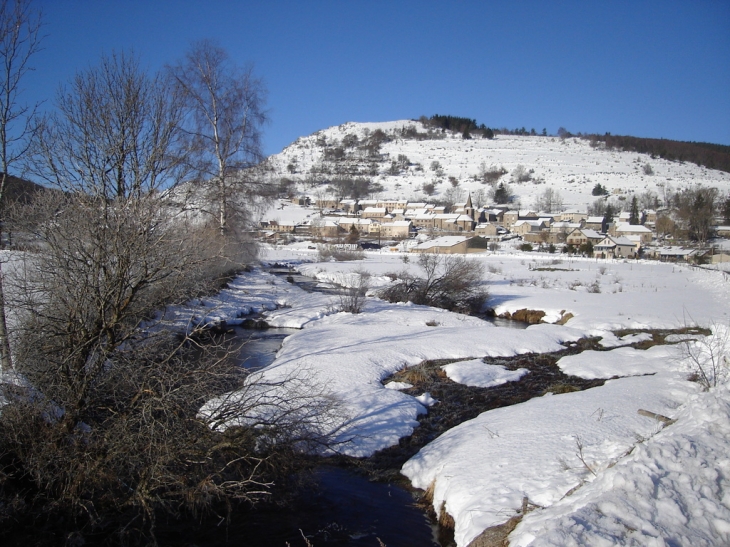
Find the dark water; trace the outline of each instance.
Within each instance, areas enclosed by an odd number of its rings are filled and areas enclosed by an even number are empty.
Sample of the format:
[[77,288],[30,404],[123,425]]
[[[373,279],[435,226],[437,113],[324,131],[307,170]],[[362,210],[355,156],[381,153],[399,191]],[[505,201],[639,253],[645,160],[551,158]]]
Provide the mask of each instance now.
[[525,329],[531,325],[525,322],[506,319],[498,317],[482,317],[487,321],[493,324],[498,327],[517,329]]
[[377,545],[377,538],[390,547],[403,546],[401,547],[438,545],[434,540],[434,531],[427,516],[414,505],[412,495],[397,485],[372,482],[345,469],[323,467],[318,472],[320,491],[313,494],[323,517],[346,529],[349,539],[346,545],[361,546]]
[[314,480],[288,508],[261,507],[257,511],[237,512],[229,525],[187,528],[162,526],[158,537],[161,545],[179,545],[187,547],[306,547],[340,546],[357,547],[380,547],[379,540],[388,547],[440,547],[435,538],[435,530],[424,513],[414,505],[411,495],[401,487],[392,484],[373,482],[349,470],[323,464],[314,471]]
[[236,359],[237,363],[248,369],[259,369],[269,365],[273,362],[277,353],[286,337],[298,331],[298,329],[282,328],[272,328],[260,330],[252,330],[236,327],[231,337],[238,344],[242,344],[240,351],[237,352]]
[[[370,546],[379,547],[378,538],[389,547],[439,546],[434,539],[434,529],[425,513],[416,506],[410,493],[398,485],[380,482],[373,482],[351,470],[327,465],[326,460],[314,471],[312,484],[304,489],[293,508],[275,510],[269,509],[255,512],[230,530],[233,537],[245,537],[243,544],[229,536],[232,545],[243,545],[251,547],[285,546],[288,542],[291,547],[306,546],[302,532],[314,546],[331,545],[361,547]],[[236,359],[246,368],[262,368],[272,363],[284,339],[297,330],[274,328],[262,330],[250,330],[235,328],[232,336],[234,343],[242,343]]]
[[324,465],[315,471],[316,485],[305,492],[293,510],[283,514],[265,514],[260,516],[272,519],[276,524],[272,526],[261,520],[256,524],[266,533],[259,540],[253,532],[248,533],[246,545],[252,547],[284,546],[288,543],[292,547],[307,546],[302,534],[314,547],[327,546],[379,547],[378,539],[389,547],[439,547],[434,538],[434,530],[425,514],[414,505],[411,495],[401,487],[385,483],[373,482],[349,470]]

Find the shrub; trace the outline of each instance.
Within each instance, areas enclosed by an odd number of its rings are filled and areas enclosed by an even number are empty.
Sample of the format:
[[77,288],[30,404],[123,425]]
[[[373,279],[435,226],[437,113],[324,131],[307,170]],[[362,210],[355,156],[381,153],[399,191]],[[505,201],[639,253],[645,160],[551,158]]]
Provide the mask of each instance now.
[[370,273],[362,270],[358,270],[351,274],[357,278],[351,286],[344,288],[340,294],[340,305],[339,310],[345,312],[355,314],[361,313],[365,303],[367,291],[370,289]]
[[502,165],[498,168],[495,166],[490,166],[488,169],[483,161],[480,165],[478,177],[483,184],[488,184],[492,185],[496,184],[503,175],[507,173],[507,171]]
[[418,261],[423,276],[415,276],[406,271],[400,273],[392,284],[380,291],[379,297],[391,302],[412,302],[416,304],[427,305],[465,313],[480,313],[489,295],[483,286],[484,268],[481,262],[455,255],[421,254]]
[[527,182],[531,180],[533,171],[532,170],[528,171],[524,166],[520,164],[512,171],[512,177],[514,181],[518,183]]
[[698,336],[681,342],[681,357],[691,369],[697,381],[707,390],[727,380],[730,375],[730,326],[713,322],[710,329],[712,334],[705,336]]
[[[0,444],[4,469],[0,475],[0,513],[5,528],[27,517],[40,526],[44,519],[81,540],[86,534],[119,535],[116,539],[129,544],[153,544],[156,517],[189,518],[214,513],[225,516],[237,502],[252,503],[270,497],[274,483],[290,477],[301,452],[317,441],[315,412],[325,411],[333,403],[300,396],[314,386],[293,378],[274,385],[246,373],[230,358],[232,349],[216,343],[210,325],[192,320],[187,334],[154,327],[151,320],[168,304],[181,304],[207,287],[212,267],[221,268],[215,255],[218,229],[209,234],[200,228],[168,217],[169,205],[156,194],[124,200],[101,200],[70,194],[57,196],[40,211],[46,220],[33,228],[37,247],[28,252],[22,274],[13,280],[14,337],[17,371],[27,383],[0,382]],[[244,420],[237,427],[226,427],[232,416]],[[246,427],[246,416],[256,420],[256,427]]]
[[529,252],[533,251],[533,246],[529,243],[522,243],[519,248],[520,250],[525,252]]
[[334,248],[332,251],[332,256],[335,261],[349,261],[362,260],[366,257],[362,250],[354,250]]

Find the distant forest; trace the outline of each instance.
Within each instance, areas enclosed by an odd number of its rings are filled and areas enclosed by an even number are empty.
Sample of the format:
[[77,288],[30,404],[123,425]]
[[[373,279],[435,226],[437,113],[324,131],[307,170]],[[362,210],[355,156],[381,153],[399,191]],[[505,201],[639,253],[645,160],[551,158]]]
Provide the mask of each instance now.
[[[594,147],[603,142],[604,148],[635,152],[649,155],[653,158],[662,158],[670,161],[689,162],[712,169],[730,172],[730,146],[710,143],[678,141],[672,140],[613,135],[607,133],[603,135],[578,133],[574,135],[562,127],[557,131],[560,138],[576,137],[589,140]],[[539,134],[534,128],[529,130],[524,127],[511,130],[506,128],[490,128],[483,124],[477,124],[476,119],[456,116],[435,114],[429,118],[422,116],[419,120],[428,127],[443,129],[461,133],[466,138],[476,135],[492,139],[496,134],[516,135],[548,136],[545,128]]]
[[730,172],[730,146],[710,143],[677,141],[665,139],[656,139],[604,134],[606,135],[582,135],[582,138],[590,140],[592,143],[603,142],[608,149],[617,149],[646,154],[654,158],[660,158],[672,161],[690,162],[713,169]]
[[494,137],[494,132],[483,124],[477,125],[476,119],[455,116],[435,114],[429,118],[422,116],[419,120],[428,127],[453,131],[461,133],[464,138],[471,138],[472,135],[478,135],[490,139]]
[[30,202],[34,195],[47,189],[35,183],[27,180],[10,175],[7,175],[4,192],[5,194],[4,199],[6,199],[8,204],[19,203],[25,204]]

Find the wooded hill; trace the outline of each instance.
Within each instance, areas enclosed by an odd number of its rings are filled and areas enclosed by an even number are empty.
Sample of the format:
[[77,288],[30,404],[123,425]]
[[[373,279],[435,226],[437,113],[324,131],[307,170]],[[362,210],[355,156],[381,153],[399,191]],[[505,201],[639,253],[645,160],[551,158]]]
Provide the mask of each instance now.
[[730,146],[709,143],[677,141],[665,139],[657,139],[605,134],[606,135],[582,135],[594,143],[603,142],[607,148],[647,154],[654,158],[658,157],[670,161],[689,162],[712,169],[730,172]]

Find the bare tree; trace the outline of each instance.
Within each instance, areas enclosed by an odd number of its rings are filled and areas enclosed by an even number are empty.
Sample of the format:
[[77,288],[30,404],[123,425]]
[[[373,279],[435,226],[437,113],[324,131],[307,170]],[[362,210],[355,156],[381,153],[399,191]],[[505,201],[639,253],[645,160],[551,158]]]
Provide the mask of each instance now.
[[563,201],[559,192],[551,188],[546,188],[536,199],[534,206],[539,211],[550,213],[560,212],[563,208]]
[[[0,476],[0,519],[5,527],[27,513],[74,526],[74,533],[119,533],[128,543],[154,543],[155,515],[162,513],[175,517],[212,512],[228,515],[235,501],[255,502],[271,495],[273,483],[290,475],[299,454],[326,440],[326,427],[331,427],[334,402],[305,375],[272,382],[236,367],[224,346],[202,343],[213,337],[204,323],[192,321],[187,330],[179,333],[165,325],[165,306],[179,304],[209,289],[226,263],[211,246],[204,226],[182,213],[174,192],[164,191],[182,178],[175,96],[164,96],[164,84],[140,71],[138,63],[127,56],[112,56],[93,69],[79,74],[70,90],[60,95],[60,113],[46,119],[35,152],[38,174],[69,192],[48,194],[17,213],[13,221],[27,235],[24,267],[8,280],[16,320],[13,333],[17,375],[0,383],[0,444],[4,466]],[[117,81],[121,89],[96,88]]]
[[716,202],[718,198],[718,189],[699,186],[695,186],[676,194],[674,199],[677,207],[677,215],[683,222],[689,238],[698,242],[703,245],[712,234]]
[[78,191],[108,199],[127,199],[171,187],[179,183],[185,175],[181,134],[182,104],[174,89],[159,75],[150,76],[141,69],[138,58],[126,52],[103,57],[98,65],[77,73],[70,85],[60,90],[57,100],[57,112],[47,117],[42,124],[37,145],[33,149],[31,171],[50,184],[66,191]]
[[518,164],[512,172],[512,181],[516,183],[520,183],[530,181],[532,177],[533,170],[527,170],[524,165]]
[[444,193],[443,200],[450,208],[456,203],[460,203],[464,201],[464,197],[466,193],[463,189],[456,186],[452,186],[447,189]]
[[475,209],[479,209],[487,203],[487,192],[483,188],[479,188],[479,189],[472,193],[472,199]]
[[367,293],[370,288],[370,282],[371,274],[365,270],[359,269],[352,272],[350,277],[351,281],[347,286],[343,286],[340,290],[339,299],[339,310],[345,312],[355,314],[361,313],[364,307]]
[[654,210],[659,209],[659,199],[656,193],[655,193],[650,190],[647,190],[639,195],[639,207],[643,210],[647,210],[652,209]]
[[234,198],[249,188],[248,196],[255,194],[255,181],[249,168],[259,164],[263,156],[261,145],[262,127],[268,119],[264,109],[266,90],[261,80],[255,77],[252,67],[241,69],[233,64],[225,51],[213,42],[204,40],[194,43],[182,63],[169,68],[169,74],[184,97],[187,111],[184,129],[190,142],[196,169],[201,179],[211,184],[208,195],[217,208],[215,212],[220,233],[225,236],[229,230],[231,220],[246,213],[245,209]]
[[[204,324],[191,324],[187,333],[170,332],[157,312],[166,304],[181,302],[205,286],[209,261],[198,252],[206,243],[195,236],[197,230],[166,214],[166,205],[153,193],[104,210],[96,197],[50,196],[34,205],[37,221],[27,226],[34,236],[23,274],[13,286],[13,308],[19,313],[16,368],[28,384],[0,386],[0,444],[7,467],[0,478],[4,517],[13,520],[25,513],[37,511],[52,522],[71,522],[77,534],[96,533],[125,534],[129,543],[154,542],[155,517],[161,512],[172,516],[204,514],[214,510],[225,516],[235,501],[256,502],[271,496],[274,484],[290,473],[298,454],[326,441],[325,420],[330,420],[333,402],[305,376],[273,382],[241,370],[229,357],[230,351],[216,343],[199,343],[208,337]],[[12,508],[5,502],[15,497]]]
[[[21,81],[31,68],[29,63],[32,56],[39,51],[42,37],[40,34],[41,22],[40,14],[30,7],[30,2],[26,0],[1,0],[0,5],[0,58],[2,65],[0,73],[0,247],[3,247],[4,214],[6,185],[11,167],[26,153],[30,137],[35,133],[34,120],[35,108],[20,103]],[[11,350],[6,318],[3,272],[0,264],[0,372],[12,370]]]
[[40,14],[32,9],[28,0],[1,0],[0,5],[0,58],[2,65],[0,72],[0,170],[0,207],[4,204],[5,187],[10,168],[21,159],[28,146],[29,139],[34,133],[35,107],[26,105],[20,102],[21,82],[25,75],[31,70],[30,58],[41,49],[41,21]]

